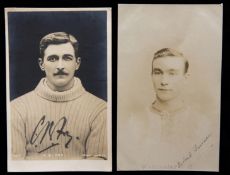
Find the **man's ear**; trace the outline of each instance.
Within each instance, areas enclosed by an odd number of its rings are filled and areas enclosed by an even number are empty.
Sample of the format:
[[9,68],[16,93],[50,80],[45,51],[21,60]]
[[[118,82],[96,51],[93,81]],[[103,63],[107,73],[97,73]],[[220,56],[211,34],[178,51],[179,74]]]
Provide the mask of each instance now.
[[76,70],[78,70],[80,66],[81,62],[81,58],[79,57],[77,58],[76,59]]
[[43,64],[43,59],[42,58],[38,58],[38,63],[41,70],[44,71],[45,70]]

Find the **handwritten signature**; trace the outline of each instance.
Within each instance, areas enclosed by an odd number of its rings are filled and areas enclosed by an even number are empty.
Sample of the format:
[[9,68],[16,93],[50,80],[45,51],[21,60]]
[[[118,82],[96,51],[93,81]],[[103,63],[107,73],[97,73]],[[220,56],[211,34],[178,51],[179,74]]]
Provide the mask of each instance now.
[[[74,136],[70,135],[69,131],[65,129],[67,124],[67,119],[65,116],[59,119],[55,125],[54,121],[46,121],[46,116],[44,115],[39,121],[34,130],[31,137],[30,142],[31,145],[35,145],[35,147],[39,146],[36,144],[42,144],[44,140],[45,136],[48,136],[50,141],[52,142],[49,146],[37,152],[40,153],[41,153],[55,146],[60,145],[59,141],[61,135],[68,138],[65,144],[65,148],[69,148],[69,144],[70,144]],[[55,132],[57,136],[55,137],[54,138],[54,134]],[[77,137],[75,138],[79,140],[79,137]]]
[[205,136],[198,144],[194,144],[191,151],[189,151],[184,155],[182,159],[178,161],[174,164],[169,164],[160,166],[158,165],[159,166],[151,165],[143,165],[142,167],[143,169],[156,168],[182,168],[185,163],[189,160],[203,147],[204,147],[205,143],[208,141],[211,136],[211,134],[209,134]]
[[181,168],[185,162],[186,162],[190,159],[192,158],[193,154],[194,154],[200,150],[204,145],[210,137],[211,135],[212,134],[208,134],[208,135],[204,137],[200,143],[196,144],[193,145],[193,150],[192,152],[188,152],[183,158],[182,161],[178,161],[177,164],[178,168]]

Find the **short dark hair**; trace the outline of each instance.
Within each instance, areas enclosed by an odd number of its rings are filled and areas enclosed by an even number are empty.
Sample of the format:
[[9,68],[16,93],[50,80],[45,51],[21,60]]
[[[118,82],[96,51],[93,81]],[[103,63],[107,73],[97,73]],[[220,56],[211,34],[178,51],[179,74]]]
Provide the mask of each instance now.
[[52,44],[62,44],[70,42],[72,45],[74,49],[76,59],[78,56],[78,48],[79,44],[77,40],[73,35],[65,33],[66,32],[56,32],[54,33],[50,33],[46,35],[41,39],[40,44],[40,58],[44,59],[44,52],[47,47]]
[[153,73],[153,61],[159,58],[170,56],[174,57],[173,56],[183,57],[185,61],[185,66],[184,73],[187,73],[188,72],[189,64],[187,59],[185,58],[183,54],[174,49],[168,48],[165,48],[158,50],[154,55],[152,62],[152,75]]

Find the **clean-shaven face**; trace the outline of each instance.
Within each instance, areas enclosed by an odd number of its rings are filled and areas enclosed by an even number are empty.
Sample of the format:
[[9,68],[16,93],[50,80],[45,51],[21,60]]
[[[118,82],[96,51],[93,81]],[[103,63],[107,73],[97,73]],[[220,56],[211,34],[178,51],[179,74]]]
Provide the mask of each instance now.
[[185,69],[185,62],[184,58],[180,57],[172,56],[166,56],[168,57],[163,57],[155,59],[153,62],[153,70],[152,79],[157,98],[159,100],[165,102],[172,100],[178,97],[180,94],[184,85],[184,82],[186,78],[186,74],[184,73]]
[[69,89],[72,87],[74,80],[74,75],[75,71],[79,68],[80,63],[76,60],[74,49],[70,42],[62,44],[52,44],[47,47],[44,52],[44,57],[42,63],[40,64],[41,68],[45,71],[47,80],[47,83],[50,88],[57,91],[64,91]]

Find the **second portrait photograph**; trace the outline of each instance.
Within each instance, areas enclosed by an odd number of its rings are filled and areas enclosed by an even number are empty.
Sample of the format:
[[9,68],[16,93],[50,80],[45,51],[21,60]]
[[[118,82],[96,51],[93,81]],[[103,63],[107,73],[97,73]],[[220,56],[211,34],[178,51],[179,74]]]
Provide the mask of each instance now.
[[201,171],[219,171],[219,164],[220,104],[221,76],[222,41],[222,4],[210,5],[181,5],[173,4],[169,5],[165,4],[120,4],[118,8],[118,102],[117,120],[118,122],[117,145],[117,164],[118,170],[170,170]]

